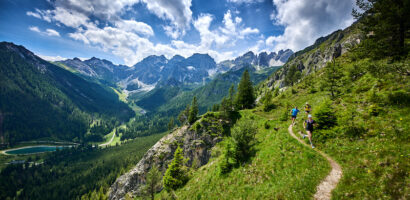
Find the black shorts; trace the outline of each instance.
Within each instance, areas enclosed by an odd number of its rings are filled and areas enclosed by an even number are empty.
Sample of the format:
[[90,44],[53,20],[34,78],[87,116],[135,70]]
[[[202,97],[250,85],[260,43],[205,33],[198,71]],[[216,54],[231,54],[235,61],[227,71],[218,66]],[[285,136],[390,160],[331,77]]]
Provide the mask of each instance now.
[[291,115],[293,116],[291,117],[296,119],[296,116]]
[[306,131],[311,131],[309,132],[313,133],[313,129],[306,129]]

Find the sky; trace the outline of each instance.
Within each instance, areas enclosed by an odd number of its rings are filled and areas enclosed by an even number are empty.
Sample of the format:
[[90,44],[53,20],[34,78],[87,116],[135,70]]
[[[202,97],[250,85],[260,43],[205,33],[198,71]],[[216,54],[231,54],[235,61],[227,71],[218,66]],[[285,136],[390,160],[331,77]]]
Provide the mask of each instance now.
[[109,60],[117,64],[133,65],[149,55],[165,55],[168,59],[177,54],[188,57],[195,53],[206,53],[213,57],[217,62],[234,58],[248,51],[259,52],[265,51],[269,52],[284,49],[300,50],[312,44],[318,37],[325,36],[339,29],[346,28],[354,22],[351,12],[355,0],[0,0],[0,41],[7,41],[24,46],[44,59],[53,61],[76,57],[83,59],[96,57]]

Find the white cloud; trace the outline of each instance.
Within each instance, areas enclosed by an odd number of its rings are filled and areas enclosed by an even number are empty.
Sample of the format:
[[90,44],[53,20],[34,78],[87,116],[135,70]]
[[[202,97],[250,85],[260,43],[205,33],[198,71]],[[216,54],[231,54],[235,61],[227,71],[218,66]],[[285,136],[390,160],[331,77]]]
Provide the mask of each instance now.
[[[182,36],[185,35],[186,31],[189,27],[192,20],[192,12],[190,8],[192,4],[191,0],[142,0],[146,5],[148,9],[160,18],[171,21],[172,29],[178,29],[179,31],[178,36]],[[167,33],[170,33],[171,28],[166,28]],[[172,33],[171,37],[176,35],[176,33]],[[171,31],[174,32],[176,31]]]
[[252,28],[248,27],[240,31],[240,35],[243,36],[249,35],[252,34],[258,34],[259,32],[259,30],[255,28]]
[[174,39],[176,39],[183,35],[184,33],[185,35],[184,31],[180,31],[177,27],[173,26],[163,26],[163,28],[167,36],[168,35],[170,37]]
[[114,21],[118,19],[118,14],[124,11],[124,9],[137,3],[141,0],[117,0],[113,1],[105,0],[56,0],[54,4],[56,7],[60,7],[69,10],[71,10],[77,13],[81,13],[88,16],[93,15],[100,18],[107,20]]
[[265,1],[263,0],[229,0],[227,1],[232,3],[239,4],[245,4],[243,3],[247,4],[258,3]]
[[[245,38],[251,35],[260,34],[258,29],[244,26],[238,12],[228,10],[224,16],[222,26],[210,30],[211,24],[214,18],[211,14],[200,14],[198,18],[194,20],[192,19],[191,0],[121,0],[108,4],[106,0],[85,1],[73,0],[56,0],[53,4],[54,9],[46,10],[35,9],[35,11],[25,14],[54,23],[59,26],[71,27],[76,30],[70,33],[67,33],[68,37],[74,40],[80,41],[87,45],[96,46],[103,50],[123,59],[125,64],[132,65],[150,55],[164,55],[167,57],[171,57],[177,54],[187,57],[195,53],[207,53],[217,61],[219,61],[233,57],[234,53],[230,48],[234,46],[237,41]],[[122,12],[137,2],[141,2],[145,4],[149,11],[169,23],[162,26],[166,34],[173,39],[169,44],[155,43],[150,41],[150,37],[155,35],[152,27],[146,23],[133,20],[126,20],[120,18]],[[186,30],[190,29],[191,23],[200,35],[200,42],[196,44],[190,44],[178,39],[186,34]],[[37,28],[38,32],[44,34],[51,36],[57,36],[61,35],[57,31],[50,29],[43,32]]]
[[134,32],[141,35],[146,36],[153,36],[154,34],[152,27],[145,23],[136,21],[134,20],[122,20],[116,22],[116,27],[117,27],[125,31]]
[[60,37],[60,35],[56,30],[52,29],[46,29],[46,31],[44,31],[44,32],[40,30],[37,26],[30,26],[29,29],[30,30],[34,32],[35,32],[45,35],[51,36],[55,36]]
[[34,32],[36,32],[40,33],[41,32],[38,27],[34,26],[30,26],[29,29],[30,30]]
[[27,14],[25,15],[30,16],[41,19],[42,18],[40,14],[38,13],[33,12],[29,11],[25,13]]
[[295,51],[299,50],[311,44],[319,37],[329,34],[337,29],[348,27],[354,20],[350,14],[354,3],[353,0],[317,0],[313,1],[309,0],[289,1],[279,0],[273,0],[273,2],[277,8],[276,13],[271,16],[274,20],[274,23],[285,27],[284,34],[277,36],[271,36],[266,39],[266,44],[275,50],[285,49],[289,48]]
[[52,29],[46,29],[46,32],[45,33],[50,36],[55,36],[60,37],[59,31],[58,33],[56,30]]
[[75,11],[66,9],[61,7],[57,7],[55,10],[51,11],[52,15],[51,18],[56,21],[61,23],[68,27],[77,28],[82,25],[87,26],[91,25],[90,21],[89,23],[89,18],[85,15],[81,13],[79,13]]
[[49,56],[45,55],[37,54],[39,57],[45,60],[54,62],[57,61],[65,60],[68,59],[60,56]]

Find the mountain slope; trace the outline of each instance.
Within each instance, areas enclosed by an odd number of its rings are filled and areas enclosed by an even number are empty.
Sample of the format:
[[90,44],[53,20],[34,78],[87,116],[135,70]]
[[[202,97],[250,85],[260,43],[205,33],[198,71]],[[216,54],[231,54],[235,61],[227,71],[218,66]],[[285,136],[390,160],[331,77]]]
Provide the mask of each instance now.
[[121,121],[125,121],[134,115],[132,110],[125,104],[119,101],[117,96],[111,89],[105,88],[95,83],[91,83],[68,71],[62,68],[47,62],[36,56],[31,52],[21,46],[17,46],[11,43],[2,42],[0,45],[1,54],[0,59],[1,94],[0,109],[5,116],[3,123],[6,142],[13,143],[18,141],[34,139],[44,137],[52,137],[60,139],[70,140],[74,138],[81,139],[85,133],[93,116],[98,115],[103,118],[109,118],[113,117]]
[[285,77],[289,71],[292,66],[296,66],[297,70],[301,72],[302,76],[305,76],[317,71],[325,66],[327,62],[331,61],[333,56],[337,58],[347,52],[351,48],[360,43],[363,38],[358,29],[357,24],[353,24],[353,25],[343,30],[338,30],[324,37],[318,38],[313,45],[309,46],[302,50],[297,52],[290,56],[288,61],[282,68],[272,75],[266,83],[270,87],[279,87],[281,88],[287,86],[284,81]]

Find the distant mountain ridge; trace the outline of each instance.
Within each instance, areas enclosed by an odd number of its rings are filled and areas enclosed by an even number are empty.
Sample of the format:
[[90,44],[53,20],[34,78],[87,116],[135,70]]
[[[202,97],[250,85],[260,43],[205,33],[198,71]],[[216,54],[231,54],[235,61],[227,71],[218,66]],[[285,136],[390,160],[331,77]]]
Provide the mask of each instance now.
[[262,52],[258,54],[256,54],[251,51],[248,52],[243,55],[238,57],[233,60],[229,60],[223,61],[222,62],[218,64],[220,68],[227,69],[235,68],[235,70],[239,70],[241,68],[252,65],[258,67],[257,71],[261,68],[282,66],[286,63],[289,58],[289,57],[293,55],[293,51],[289,49],[285,49],[287,50],[280,50],[277,54],[276,52],[272,52],[268,54],[267,52]]
[[77,58],[57,62],[74,70],[83,75],[109,81],[120,86],[126,94],[138,92],[146,92],[151,90],[158,86],[171,84],[172,85],[203,85],[211,80],[216,75],[231,70],[239,70],[242,68],[247,67],[253,70],[259,70],[264,68],[283,65],[293,53],[290,49],[282,50],[277,53],[273,52],[269,53],[263,52],[258,55],[250,51],[232,60],[227,60],[217,64],[213,58],[207,54],[202,54],[196,53],[187,58],[177,55],[168,60],[165,56],[152,55],[145,58],[131,67],[123,65],[116,65],[107,60],[99,59],[94,57],[88,60],[82,61]]

